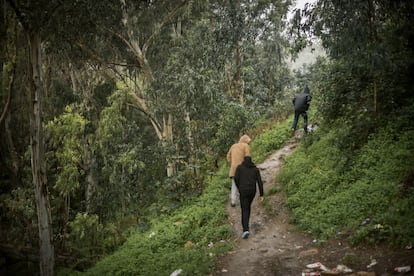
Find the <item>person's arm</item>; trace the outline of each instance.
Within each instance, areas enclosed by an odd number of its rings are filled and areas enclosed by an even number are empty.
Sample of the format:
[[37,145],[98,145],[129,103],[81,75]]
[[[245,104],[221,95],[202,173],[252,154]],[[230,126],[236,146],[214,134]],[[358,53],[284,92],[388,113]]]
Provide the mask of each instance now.
[[227,162],[230,163],[231,163],[231,148],[230,148],[226,156]]

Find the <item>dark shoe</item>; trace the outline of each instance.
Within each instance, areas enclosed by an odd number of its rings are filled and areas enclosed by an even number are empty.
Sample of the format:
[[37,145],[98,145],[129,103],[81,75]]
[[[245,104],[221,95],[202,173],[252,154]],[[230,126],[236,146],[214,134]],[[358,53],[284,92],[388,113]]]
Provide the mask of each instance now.
[[231,203],[231,207],[235,207],[237,205],[235,203]]

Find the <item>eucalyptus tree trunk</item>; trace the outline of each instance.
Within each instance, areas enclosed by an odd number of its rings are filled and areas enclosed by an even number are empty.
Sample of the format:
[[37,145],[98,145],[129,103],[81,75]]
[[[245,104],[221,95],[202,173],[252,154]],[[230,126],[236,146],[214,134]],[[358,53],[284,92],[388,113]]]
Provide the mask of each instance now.
[[[173,131],[172,114],[168,114],[163,117],[163,128],[162,137],[163,145],[164,149],[169,149],[167,148],[173,145]],[[175,166],[170,154],[166,154],[167,164],[167,176],[170,177],[174,175],[176,171]]]
[[31,95],[32,111],[30,117],[30,135],[32,172],[38,221],[39,239],[40,251],[39,249],[40,259],[40,273],[47,276],[54,275],[54,250],[52,241],[51,215],[48,194],[45,157],[44,152],[44,139],[42,123],[42,96],[43,90],[41,70],[41,40],[38,32],[28,31],[27,35],[29,46],[29,84]]
[[[184,4],[187,1],[183,1],[167,14],[151,36],[144,43],[140,43],[136,35],[136,30],[131,25],[131,20],[127,12],[125,0],[120,0],[122,7],[122,22],[126,31],[127,37],[125,37],[119,33],[115,34],[122,39],[132,52],[141,68],[145,80],[144,81],[142,87],[136,87],[134,96],[140,109],[148,116],[155,131],[162,144],[164,149],[168,152],[168,147],[172,145],[173,141],[173,118],[172,113],[163,113],[162,124],[153,116],[152,116],[147,104],[147,100],[142,92],[152,83],[155,79],[151,66],[148,61],[146,55],[148,48],[152,42],[155,34],[160,31],[162,27],[166,25],[170,20],[178,11],[180,6]],[[166,169],[168,177],[175,175],[175,166],[171,155],[167,154],[165,157],[167,163],[167,167]],[[181,29],[181,23],[177,26]]]

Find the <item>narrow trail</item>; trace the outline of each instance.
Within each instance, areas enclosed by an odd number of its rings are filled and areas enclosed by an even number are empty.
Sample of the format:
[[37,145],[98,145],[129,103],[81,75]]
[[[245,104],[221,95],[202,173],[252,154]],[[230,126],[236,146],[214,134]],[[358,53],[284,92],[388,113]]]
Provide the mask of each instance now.
[[289,216],[287,208],[284,205],[284,200],[281,195],[276,195],[271,198],[266,197],[266,191],[274,184],[275,178],[283,164],[284,157],[290,155],[296,147],[298,143],[297,141],[291,141],[282,148],[278,150],[261,164],[257,165],[261,172],[262,179],[264,183],[265,196],[265,200],[273,200],[270,204],[274,210],[275,216],[269,217],[266,213],[262,206],[258,206],[257,197],[253,202],[250,223],[251,236],[247,240],[241,239],[242,229],[240,219],[241,210],[239,204],[235,207],[228,207],[229,221],[233,226],[236,233],[240,234],[238,238],[239,246],[222,259],[220,268],[215,275],[279,275],[277,270],[282,270],[285,275],[300,275],[302,270],[302,265],[298,262],[297,257],[301,248],[303,243],[308,243],[308,239],[304,236],[289,230],[291,227],[288,222]]
[[[393,251],[383,247],[353,247],[343,240],[332,239],[320,245],[316,240],[302,232],[298,231],[289,222],[290,214],[285,202],[285,195],[282,191],[266,197],[266,192],[272,187],[278,186],[275,179],[283,165],[285,157],[289,156],[299,144],[299,140],[296,136],[262,163],[257,165],[260,170],[264,185],[266,204],[258,205],[257,197],[253,202],[250,223],[251,236],[247,239],[241,239],[242,230],[240,218],[242,213],[239,204],[235,207],[227,207],[229,223],[232,225],[237,236],[235,242],[239,244],[234,250],[222,257],[216,270],[212,275],[225,275],[230,276],[255,275],[278,276],[301,275],[307,264],[319,262],[330,268],[334,268],[338,265],[348,260],[352,262],[353,273],[348,275],[392,275],[391,271],[395,267],[409,264],[414,265],[414,250],[404,251]],[[367,273],[369,270],[371,274],[359,274],[355,272]]]

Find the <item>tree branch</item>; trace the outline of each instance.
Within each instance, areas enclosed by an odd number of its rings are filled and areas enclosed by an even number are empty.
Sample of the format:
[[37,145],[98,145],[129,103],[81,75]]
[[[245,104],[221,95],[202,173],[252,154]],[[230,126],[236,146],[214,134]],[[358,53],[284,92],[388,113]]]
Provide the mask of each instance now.
[[186,4],[188,0],[183,0],[172,10],[169,13],[150,36],[149,37],[143,45],[142,48],[143,55],[145,56],[145,55],[150,44],[154,38],[166,24],[167,24],[172,21],[171,20],[178,12],[180,8]]

